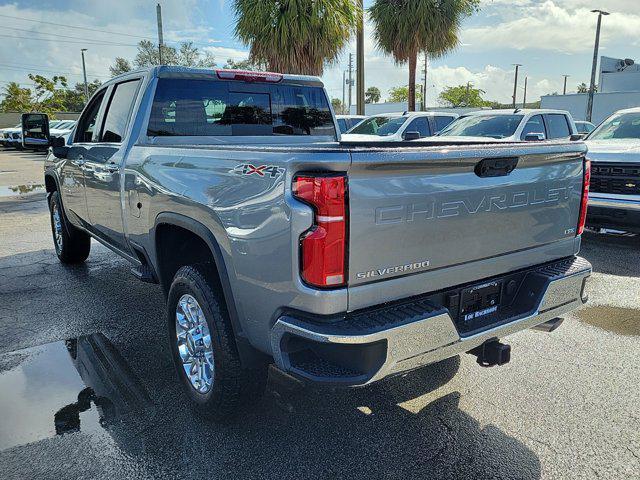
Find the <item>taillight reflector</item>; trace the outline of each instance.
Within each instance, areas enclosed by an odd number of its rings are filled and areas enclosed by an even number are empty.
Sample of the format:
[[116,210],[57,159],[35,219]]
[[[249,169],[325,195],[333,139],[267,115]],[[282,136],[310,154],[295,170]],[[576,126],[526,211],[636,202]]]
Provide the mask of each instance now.
[[346,176],[314,176],[306,175],[297,177],[294,181],[293,192],[296,197],[314,207],[314,224],[311,229],[304,233],[300,239],[301,251],[301,275],[304,281],[313,286],[326,288],[344,286],[346,282],[346,232],[347,218],[346,195]]
[[268,72],[259,72],[240,70],[215,70],[218,78],[226,80],[233,80],[249,82],[259,82],[278,83],[283,79],[283,75],[278,73]]
[[591,173],[591,161],[585,158],[584,165],[583,188],[582,195],[578,227],[577,231],[577,235],[581,235],[584,231],[586,222],[587,211],[588,207],[588,201],[590,185]]

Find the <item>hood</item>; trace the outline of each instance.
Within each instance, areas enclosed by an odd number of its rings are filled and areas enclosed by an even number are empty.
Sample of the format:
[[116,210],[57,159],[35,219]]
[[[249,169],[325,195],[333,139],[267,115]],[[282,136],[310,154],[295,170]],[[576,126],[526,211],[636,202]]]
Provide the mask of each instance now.
[[585,140],[590,152],[597,153],[623,153],[636,151],[640,153],[640,139],[609,139],[605,140]]
[[380,136],[374,135],[354,134],[350,134],[346,133],[341,135],[341,141],[346,142],[389,142],[398,141],[397,136]]

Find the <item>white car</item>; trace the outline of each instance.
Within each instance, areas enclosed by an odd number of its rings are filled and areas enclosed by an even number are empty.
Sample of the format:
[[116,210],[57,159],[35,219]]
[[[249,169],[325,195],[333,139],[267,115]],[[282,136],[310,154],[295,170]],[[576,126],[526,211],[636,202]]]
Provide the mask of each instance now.
[[5,129],[3,134],[6,142],[5,146],[14,148],[18,149],[22,149],[22,128],[20,124],[16,127]]
[[67,138],[68,136],[73,130],[75,128],[76,122],[75,120],[67,120],[60,123],[54,128],[50,128],[50,136],[52,137],[57,136]]
[[568,111],[544,109],[510,109],[508,110],[486,110],[474,112],[461,116],[438,134],[438,136],[464,141],[489,138],[503,142],[535,141],[569,139],[578,133],[571,115]]
[[5,147],[12,146],[13,141],[12,136],[15,131],[20,131],[22,125],[16,125],[15,127],[11,127],[0,129],[0,144]]
[[341,139],[345,142],[360,142],[364,141],[389,142],[399,142],[430,137],[447,126],[459,116],[453,113],[433,112],[404,112],[378,115],[372,116],[363,121],[342,135]]

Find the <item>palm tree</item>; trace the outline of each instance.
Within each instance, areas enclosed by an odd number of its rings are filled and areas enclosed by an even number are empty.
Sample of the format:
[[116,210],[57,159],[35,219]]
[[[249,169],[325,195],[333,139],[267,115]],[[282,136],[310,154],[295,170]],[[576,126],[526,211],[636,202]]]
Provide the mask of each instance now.
[[403,64],[408,61],[409,67],[409,110],[415,111],[416,85],[415,81],[418,53],[425,52],[432,58],[441,57],[459,45],[459,31],[462,19],[471,14],[479,8],[479,0],[375,0],[373,5],[367,10],[375,28],[374,37],[379,49],[393,56],[396,63]]
[[336,61],[339,54],[351,37],[360,18],[360,9],[353,0],[234,0],[233,4],[237,20],[235,31],[237,38],[250,48],[250,59],[253,63],[266,65],[269,70],[297,74],[321,75],[325,64],[330,64]]
[[365,95],[365,103],[376,103],[380,101],[381,95],[380,89],[374,86],[371,86],[366,90]]

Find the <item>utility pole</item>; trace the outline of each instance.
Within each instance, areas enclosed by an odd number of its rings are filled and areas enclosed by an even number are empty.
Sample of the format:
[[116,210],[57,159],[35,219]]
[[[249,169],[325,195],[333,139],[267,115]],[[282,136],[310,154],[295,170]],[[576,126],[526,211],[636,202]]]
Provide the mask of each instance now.
[[566,95],[567,89],[567,79],[571,76],[569,75],[563,75],[564,79],[563,95]]
[[519,68],[523,65],[521,64],[514,64],[515,68],[514,92],[513,95],[513,109],[516,109],[517,97],[518,78]]
[[163,33],[162,20],[161,5],[158,3],[156,8],[157,16],[158,41],[159,64],[162,65],[163,63],[162,55],[163,43]]
[[82,62],[83,72],[84,82],[85,104],[87,103],[89,99],[89,95],[87,79],[85,61],[85,57],[84,52],[88,50],[86,48],[82,48],[81,50]]
[[342,108],[343,112],[341,113],[344,113],[345,105],[345,95],[346,81],[347,83],[346,76],[346,70],[343,70],[343,74],[342,91]]
[[525,77],[524,88],[524,96],[523,105],[523,109],[526,108],[527,93],[528,77]]
[[471,82],[467,82],[465,100],[465,106],[468,107],[469,105],[469,96],[470,92]]
[[349,54],[348,77],[348,86],[349,84],[348,93],[348,101],[347,114],[350,114],[350,109],[352,102],[352,87],[354,82],[352,77],[353,67],[353,54],[351,53]]
[[360,11],[359,23],[357,33],[357,115],[365,115],[365,83],[364,60],[364,30],[363,7],[363,0],[358,0]]
[[422,111],[426,111],[426,107],[427,87],[427,82],[428,60],[428,55],[426,51],[425,50],[424,57],[423,82],[422,108]]
[[596,35],[592,67],[591,79],[588,97],[586,120],[591,122],[592,118],[593,104],[594,98],[597,66],[599,49],[602,17],[610,14],[608,12],[601,10],[592,10],[592,13],[598,13],[598,18],[597,22]]

